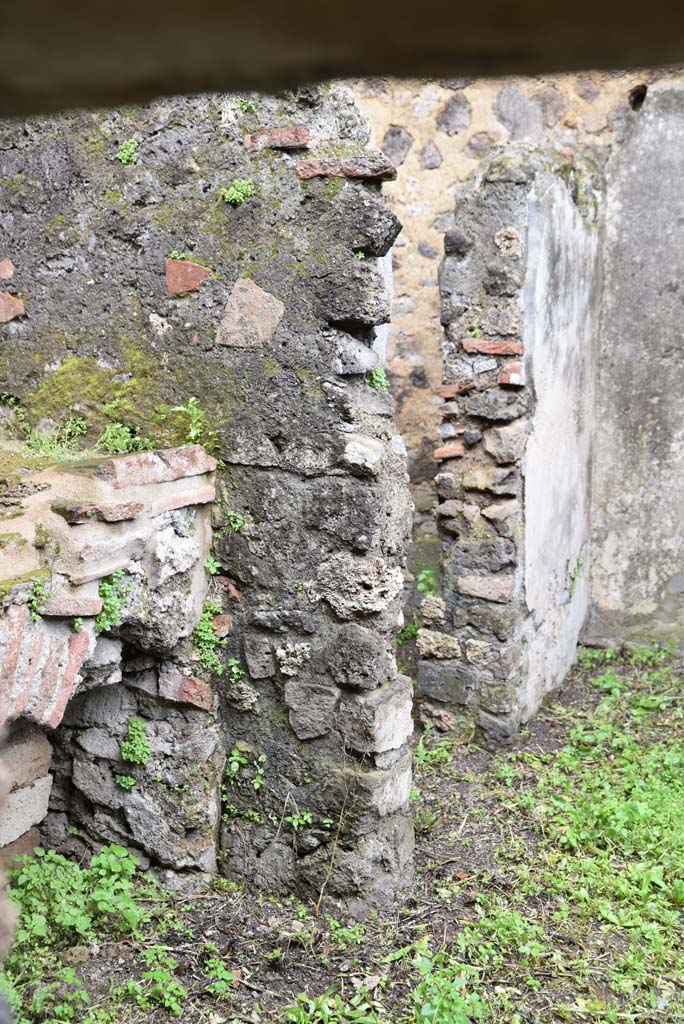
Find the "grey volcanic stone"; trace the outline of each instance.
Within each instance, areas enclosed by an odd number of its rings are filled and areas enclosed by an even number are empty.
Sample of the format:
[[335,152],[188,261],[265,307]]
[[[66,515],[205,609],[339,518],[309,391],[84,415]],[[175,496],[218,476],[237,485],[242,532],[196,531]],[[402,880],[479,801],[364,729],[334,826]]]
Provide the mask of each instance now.
[[436,122],[438,129],[450,136],[456,135],[468,128],[471,118],[471,106],[465,95],[457,91],[453,96],[449,98],[444,106],[437,115]]
[[514,83],[509,83],[502,87],[495,100],[493,108],[495,115],[501,123],[507,129],[512,140],[536,140],[540,138],[543,132],[543,116],[541,106],[528,97],[527,93]]
[[404,161],[413,143],[413,136],[404,127],[397,125],[390,125],[385,134],[382,141],[381,148],[395,166],[400,166]]

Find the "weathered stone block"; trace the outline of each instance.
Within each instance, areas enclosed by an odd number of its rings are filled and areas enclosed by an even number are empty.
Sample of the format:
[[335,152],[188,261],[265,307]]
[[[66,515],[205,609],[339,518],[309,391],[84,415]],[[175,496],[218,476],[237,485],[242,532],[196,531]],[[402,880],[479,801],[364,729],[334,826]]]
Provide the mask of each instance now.
[[358,435],[350,435],[346,442],[342,461],[344,465],[354,473],[364,476],[377,476],[382,468],[385,451],[383,443],[375,438]]
[[498,463],[511,463],[516,462],[522,457],[529,429],[528,420],[520,419],[501,427],[491,428],[484,433],[484,442],[485,448]]
[[10,791],[20,788],[42,777],[47,776],[52,756],[52,747],[44,733],[36,727],[22,723],[14,728],[9,738],[2,748],[0,761],[5,772]]
[[132,502],[112,504],[101,503],[83,504],[62,500],[51,503],[51,510],[61,516],[71,525],[84,523],[90,520],[96,520],[104,522],[117,522],[135,519],[141,515],[145,507],[141,502]]
[[496,388],[491,388],[476,392],[465,399],[465,411],[472,416],[495,421],[507,421],[515,419],[523,415],[526,410],[526,402],[516,393],[512,393]]
[[403,590],[403,574],[399,568],[388,564],[378,556],[361,558],[340,552],[323,563],[318,572],[317,585],[321,597],[326,600],[342,619],[352,619],[358,614],[370,614],[383,611]]
[[520,480],[517,469],[501,468],[493,466],[481,466],[463,474],[463,486],[466,490],[481,491],[488,491],[493,494],[517,496],[519,490]]
[[271,340],[284,314],[285,306],[280,299],[261,288],[249,278],[238,278],[228,299],[216,338],[216,344],[237,348],[261,348]]
[[479,680],[477,673],[461,660],[422,660],[418,662],[417,688],[419,693],[444,703],[468,704]]
[[329,670],[337,686],[358,690],[367,690],[372,689],[386,682],[393,677],[395,670],[393,662],[388,653],[387,642],[374,631],[356,624],[348,624],[338,630],[330,648],[329,661]]
[[159,694],[161,698],[182,704],[187,704],[205,710],[210,710],[213,705],[213,693],[211,688],[207,683],[200,679],[185,673],[177,667],[166,662],[162,662],[158,678]]
[[48,775],[12,792],[7,799],[0,821],[0,847],[4,847],[20,838],[34,826],[40,824],[47,812],[50,792],[52,785],[52,778]]
[[264,637],[257,635],[248,635],[244,641],[245,658],[249,674],[254,679],[269,678],[275,674],[275,663],[271,642],[268,637]]
[[437,631],[422,628],[418,630],[416,644],[419,655],[425,658],[451,659],[462,657],[461,645],[456,637]]
[[411,713],[412,703],[412,682],[408,677],[400,676],[395,680],[366,693],[355,696],[345,696],[341,702],[338,717],[338,725],[350,747],[360,752],[382,752],[400,748],[414,731]]
[[340,692],[335,688],[297,681],[289,680],[285,685],[284,691],[285,701],[289,709],[289,719],[291,727],[300,740],[308,740],[327,734],[334,725],[336,707],[340,699]]
[[501,574],[487,576],[470,575],[458,577],[456,581],[457,588],[460,593],[468,596],[485,599],[499,603],[505,603],[513,599],[515,588],[515,582],[514,577]]

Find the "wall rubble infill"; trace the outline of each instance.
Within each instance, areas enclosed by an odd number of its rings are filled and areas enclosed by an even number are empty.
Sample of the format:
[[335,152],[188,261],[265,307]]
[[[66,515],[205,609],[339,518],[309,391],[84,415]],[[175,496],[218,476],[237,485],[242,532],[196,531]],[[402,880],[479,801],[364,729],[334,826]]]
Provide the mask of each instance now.
[[[57,138],[42,122],[4,126],[6,178],[30,183],[30,196],[0,183],[0,201],[14,228],[0,242],[15,267],[11,288],[31,295],[25,311],[1,328],[17,354],[0,385],[24,407],[32,425],[45,416],[56,423],[72,410],[101,432],[114,397],[139,435],[178,445],[178,408],[196,397],[219,462],[211,523],[216,571],[208,591],[226,644],[216,649],[219,670],[197,671],[188,634],[196,621],[175,602],[174,576],[184,574],[192,532],[175,510],[156,507],[170,524],[156,536],[159,559],[143,602],[131,603],[126,620],[110,639],[121,643],[120,679],[76,693],[56,734],[55,783],[45,841],[79,853],[67,816],[77,813],[91,842],[127,841],[149,860],[185,870],[212,869],[211,855],[225,874],[262,887],[342,899],[360,913],[390,895],[410,877],[413,834],[408,806],[407,765],[411,693],[394,660],[394,637],[401,625],[401,587],[411,520],[405,449],[393,423],[394,404],[375,370],[391,303],[387,256],[401,227],[382,199],[381,184],[396,173],[385,157],[368,147],[368,130],[347,88],[334,84],[273,97],[255,96],[247,109],[230,96],[181,97],[140,108],[60,117]],[[87,506],[63,510],[65,530],[122,530],[121,546],[93,544],[92,554],[107,570],[136,556],[135,530],[140,518],[123,488],[99,511]],[[150,766],[125,772],[138,780],[128,792],[110,781],[128,720],[137,715],[146,722]],[[220,841],[193,846],[200,784],[193,766],[221,782],[221,804],[204,810]],[[134,164],[116,158],[122,138],[139,141]],[[85,565],[73,583],[98,590]],[[98,679],[109,671],[111,651],[101,651]],[[193,266],[184,273],[166,262],[179,259]],[[205,711],[207,690],[215,696],[214,711]],[[170,703],[178,693],[193,699],[184,705]],[[202,478],[182,481],[194,490]]]

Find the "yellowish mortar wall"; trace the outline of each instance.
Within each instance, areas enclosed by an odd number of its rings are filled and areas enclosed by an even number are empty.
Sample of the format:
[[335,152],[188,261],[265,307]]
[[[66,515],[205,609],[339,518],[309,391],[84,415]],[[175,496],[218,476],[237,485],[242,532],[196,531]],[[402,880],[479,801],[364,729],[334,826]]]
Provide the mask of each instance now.
[[[439,444],[440,400],[430,389],[441,383],[443,333],[439,317],[438,269],[443,250],[443,234],[450,224],[456,186],[471,173],[493,145],[523,138],[590,156],[603,163],[623,136],[631,115],[630,92],[659,79],[683,80],[683,70],[670,69],[583,73],[576,75],[480,80],[454,79],[446,81],[368,80],[354,82],[355,99],[371,123],[371,143],[382,148],[389,126],[402,127],[413,139],[404,160],[399,164],[397,180],[387,185],[384,193],[404,228],[394,248],[394,300],[388,360],[388,369],[397,403],[398,423],[409,449],[411,473],[418,510],[430,506],[430,480],[436,469],[431,452]],[[442,127],[446,104],[460,92],[470,106],[469,125],[450,135]],[[439,167],[428,169],[421,165],[421,154],[430,142],[438,149],[442,159]],[[513,109],[515,123],[501,123],[501,104]]]

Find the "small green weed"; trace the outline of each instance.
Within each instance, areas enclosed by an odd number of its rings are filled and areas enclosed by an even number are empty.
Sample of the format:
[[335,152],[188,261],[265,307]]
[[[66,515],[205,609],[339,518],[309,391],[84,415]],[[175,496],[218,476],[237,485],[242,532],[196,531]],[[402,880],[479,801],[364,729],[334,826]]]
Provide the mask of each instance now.
[[137,162],[137,155],[139,147],[139,142],[132,137],[123,141],[120,145],[117,154],[117,158],[122,164],[129,165]]
[[115,422],[108,425],[94,446],[94,450],[103,451],[111,455],[149,451],[155,448],[155,441],[148,437],[142,437],[129,427],[121,422]]
[[470,1024],[484,1019],[486,1006],[476,992],[468,991],[468,987],[472,980],[463,965],[452,961],[445,954],[439,954],[435,957],[419,956],[413,964],[422,978],[413,993],[415,1020],[416,1024]]
[[415,615],[412,622],[401,629],[396,638],[396,643],[401,646],[406,643],[415,641],[420,627],[416,616]]
[[154,1010],[155,1007],[160,1007],[168,1011],[172,1017],[180,1017],[183,1011],[183,1003],[187,1000],[188,991],[173,977],[178,965],[175,959],[161,946],[152,946],[141,950],[141,956],[147,967],[142,973],[143,982],[130,981],[124,986],[117,990],[117,994],[128,998],[144,1011]]
[[139,717],[131,717],[127,724],[127,739],[121,743],[120,747],[122,759],[127,762],[144,766],[148,763],[150,755],[150,749],[145,730],[145,723]]
[[385,368],[379,364],[367,373],[367,382],[370,387],[377,390],[385,390],[389,388],[389,381],[386,375]]
[[244,98],[236,98],[235,101],[236,108],[243,113],[256,113],[256,106],[253,100]]
[[219,573],[222,567],[220,561],[217,559],[210,553],[205,561],[204,566],[205,571],[210,575],[215,575]]
[[185,444],[202,444],[207,448],[215,446],[217,433],[210,429],[208,419],[197,398],[193,396],[185,404],[173,407],[172,411],[179,413],[186,417],[187,423],[185,437]]
[[387,1018],[380,1016],[371,1002],[367,990],[362,988],[348,1001],[343,999],[340,995],[329,992],[321,996],[313,997],[302,994],[298,995],[296,1004],[284,1008],[283,1020],[289,1024],[380,1024]]
[[431,773],[437,765],[452,763],[451,741],[445,740],[435,743],[431,739],[433,726],[429,723],[425,723],[421,736],[414,752],[414,766],[417,774],[421,772],[426,773]]
[[313,824],[313,814],[308,811],[296,811],[291,815],[284,817],[284,821],[291,826],[293,832],[297,833],[311,827]]
[[56,462],[72,460],[81,456],[83,452],[78,443],[78,438],[84,435],[87,431],[86,421],[81,417],[70,417],[65,423],[54,432],[44,431],[32,431],[26,436],[25,445],[28,453],[35,456],[50,458]]
[[113,574],[100,582],[99,589],[99,594],[103,601],[102,611],[95,617],[95,625],[98,632],[109,632],[113,627],[122,624],[126,598],[131,586],[125,582],[125,570],[118,570]]
[[33,579],[31,591],[27,602],[30,616],[34,622],[38,622],[41,618],[42,611],[45,605],[51,596],[49,589],[41,579]]
[[237,512],[230,510],[226,512],[226,525],[225,529],[227,533],[235,533],[240,531],[244,527],[246,520],[245,516]]
[[421,593],[426,595],[433,596],[438,593],[438,578],[436,572],[430,569],[423,569],[416,574],[416,589]]
[[[213,621],[214,617],[222,612],[222,608],[213,601],[206,601],[199,621],[193,632],[193,639],[199,662],[204,670],[219,676],[223,674],[224,669],[218,654],[218,650],[226,646],[227,640],[218,637]],[[237,664],[236,659],[232,659]]]
[[221,187],[218,192],[219,199],[226,203],[235,207],[239,207],[247,200],[255,195],[255,186],[252,179],[243,179],[237,178],[232,181],[230,185]]
[[115,775],[115,783],[121,788],[128,791],[135,787],[137,781],[134,777],[126,775]]

